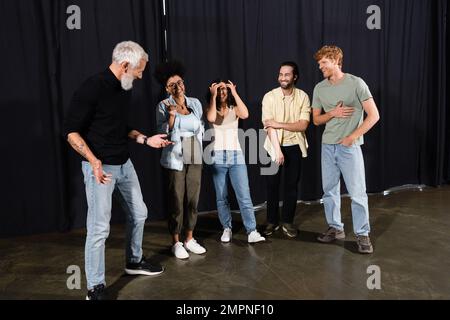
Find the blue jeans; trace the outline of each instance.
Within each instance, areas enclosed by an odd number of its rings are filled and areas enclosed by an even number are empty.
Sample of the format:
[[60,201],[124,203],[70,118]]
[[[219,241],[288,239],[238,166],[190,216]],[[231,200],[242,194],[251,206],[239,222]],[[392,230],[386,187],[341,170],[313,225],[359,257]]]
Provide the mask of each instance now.
[[218,215],[223,228],[232,228],[232,217],[230,212],[230,208],[228,200],[228,190],[227,173],[229,176],[238,202],[243,223],[248,233],[256,230],[256,223],[254,209],[250,193],[247,171],[242,151],[225,151],[214,151],[212,170],[214,185],[215,186]]
[[126,213],[127,222],[126,235],[126,256],[127,262],[134,263],[140,262],[142,255],[142,241],[145,221],[147,217],[147,208],[143,200],[137,174],[130,159],[124,165],[103,165],[103,171],[112,175],[112,181],[107,184],[98,184],[95,179],[91,165],[85,161],[82,162],[82,169],[84,176],[84,180],[88,207],[87,222],[87,234],[85,246],[85,267],[88,291],[98,284],[106,284],[105,279],[105,242],[109,234],[113,191],[117,188],[119,192],[119,199]]
[[328,225],[342,231],[344,226],[341,220],[341,209],[340,180],[341,172],[344,179],[345,184],[352,200],[351,204],[353,223],[353,230],[356,235],[368,235],[370,231],[368,200],[366,192],[364,160],[360,146],[355,145],[348,147],[341,145],[336,145],[322,144],[322,181],[324,194],[323,199],[326,217]]

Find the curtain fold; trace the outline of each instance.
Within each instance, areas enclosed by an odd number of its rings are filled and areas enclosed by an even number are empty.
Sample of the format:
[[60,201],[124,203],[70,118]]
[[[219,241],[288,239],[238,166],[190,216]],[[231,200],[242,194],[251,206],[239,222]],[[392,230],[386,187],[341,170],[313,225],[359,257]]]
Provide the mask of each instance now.
[[[239,93],[250,109],[250,118],[241,124],[242,128],[260,128],[261,101],[264,94],[278,85],[276,79],[281,61],[294,60],[300,65],[300,78],[298,86],[312,96],[314,86],[323,79],[312,56],[323,44],[336,44],[344,50],[344,71],[362,77],[369,86],[380,111],[381,120],[365,137],[364,149],[368,192],[378,192],[403,184],[426,184],[435,186],[448,181],[448,123],[446,93],[446,77],[448,69],[445,62],[447,41],[446,34],[447,1],[407,0],[366,1],[356,0],[320,0],[245,1],[169,0],[169,56],[184,61],[188,69],[187,80],[189,94],[202,99],[211,80],[219,77],[228,77],[237,83]],[[316,128],[311,124],[307,133],[310,146],[309,156],[304,162],[299,199],[307,200],[318,199],[322,196],[320,169],[320,139],[323,128]],[[250,166],[250,184],[254,201],[260,203],[266,199],[265,179],[259,175],[259,166]],[[368,30],[366,23],[368,18],[367,7],[377,4],[381,11],[381,30]],[[214,207],[213,199],[202,197],[203,205]],[[205,183],[210,183],[210,177],[204,176]]]
[[[250,118],[240,123],[242,129],[261,129],[261,100],[265,93],[278,86],[277,79],[279,65],[282,61],[295,60],[300,68],[299,87],[312,97],[313,88],[322,78],[312,55],[324,44],[336,44],[344,50],[344,71],[362,77],[370,88],[381,113],[381,121],[365,137],[364,151],[368,192],[377,192],[405,184],[423,184],[437,186],[450,181],[450,115],[448,111],[449,92],[447,59],[449,40],[447,18],[449,10],[447,0],[317,0],[229,0],[166,0],[168,20],[164,21],[162,0],[0,0],[0,52],[3,68],[0,89],[2,163],[6,181],[1,193],[0,236],[7,236],[67,230],[85,226],[86,204],[79,158],[61,136],[61,126],[74,90],[89,76],[108,67],[114,45],[124,39],[139,42],[149,52],[150,62],[141,81],[136,81],[129,121],[136,128],[148,134],[155,134],[155,107],[162,93],[152,74],[155,66],[166,58],[164,47],[164,30],[167,24],[168,57],[182,60],[187,68],[186,80],[187,94],[199,98],[206,107],[205,95],[210,82],[219,77],[233,80],[250,111]],[[151,219],[165,217],[164,186],[158,151],[130,143],[131,152]],[[298,200],[313,200],[321,198],[320,140],[323,129],[311,124],[308,130],[309,156],[304,162]],[[260,165],[248,165],[253,203],[263,203],[266,198],[265,177],[260,175]],[[205,166],[199,211],[216,209],[211,177]],[[66,26],[68,5],[78,5],[81,10],[81,30],[69,30]],[[381,11],[381,30],[369,30],[366,25],[369,5],[378,5]],[[112,222],[124,222],[122,211],[115,206]]]
[[[2,111],[2,156],[7,182],[2,193],[2,207],[0,211],[0,236],[6,236],[67,230],[84,226],[86,217],[86,203],[79,156],[73,151],[61,135],[61,127],[73,93],[86,78],[109,67],[114,46],[120,41],[132,40],[141,44],[149,54],[150,62],[144,74],[143,80],[136,82],[129,122],[137,129],[148,134],[155,134],[155,105],[161,89],[153,80],[152,73],[156,64],[162,60],[163,51],[162,26],[162,1],[134,0],[129,1],[115,0],[41,0],[37,1],[17,0],[1,0],[0,5],[0,30],[1,58],[6,69],[1,84],[0,106]],[[162,178],[159,168],[159,153],[130,143],[133,161],[140,178],[144,198],[149,208],[149,218],[162,218],[164,205],[161,195]],[[69,30],[65,25],[70,15],[65,12],[70,5],[77,5],[81,10],[81,30]],[[116,204],[113,214],[112,222],[121,222],[126,219]]]

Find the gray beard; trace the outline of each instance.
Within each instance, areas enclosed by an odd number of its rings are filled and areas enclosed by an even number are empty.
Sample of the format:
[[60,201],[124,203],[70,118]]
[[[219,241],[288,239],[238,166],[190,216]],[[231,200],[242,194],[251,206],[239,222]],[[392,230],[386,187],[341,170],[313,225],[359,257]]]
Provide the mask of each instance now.
[[128,91],[132,89],[133,85],[134,77],[131,75],[127,73],[123,74],[120,81],[121,81],[121,86],[124,90]]

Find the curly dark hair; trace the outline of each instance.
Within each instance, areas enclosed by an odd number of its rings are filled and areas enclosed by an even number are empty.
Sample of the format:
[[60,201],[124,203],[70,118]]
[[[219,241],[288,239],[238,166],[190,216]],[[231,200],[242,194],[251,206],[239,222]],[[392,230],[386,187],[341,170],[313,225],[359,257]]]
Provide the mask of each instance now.
[[155,77],[162,86],[165,87],[167,83],[168,79],[176,75],[181,76],[179,77],[184,78],[185,71],[185,67],[184,66],[180,61],[176,60],[169,60],[171,61],[164,62],[159,64],[155,69],[154,75]]
[[[237,105],[236,104],[235,98],[233,96],[230,88],[227,88],[227,94],[228,92],[227,99],[227,106],[228,108],[232,108]],[[220,95],[218,94],[216,98],[216,108],[219,112],[221,103],[220,99]],[[212,95],[208,87],[206,95],[206,101],[209,105],[211,98]],[[227,84],[228,82],[228,80],[223,80],[219,78],[215,80],[210,83],[218,83],[222,82]]]

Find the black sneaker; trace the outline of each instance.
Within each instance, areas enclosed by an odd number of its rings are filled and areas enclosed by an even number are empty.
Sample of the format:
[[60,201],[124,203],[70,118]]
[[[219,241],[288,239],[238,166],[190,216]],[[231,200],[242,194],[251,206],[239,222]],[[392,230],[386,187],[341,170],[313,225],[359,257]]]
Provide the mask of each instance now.
[[264,231],[263,230],[263,235],[268,236],[272,235],[272,234],[280,229],[279,225],[277,225],[269,223],[266,227]]
[[373,253],[373,247],[370,240],[369,236],[357,236],[357,240],[358,248],[359,253],[365,254],[369,254]]
[[298,233],[297,227],[296,229],[293,224],[283,223],[282,226],[282,230],[285,235],[291,238],[293,238],[297,237]]
[[152,265],[145,260],[145,257],[142,257],[141,262],[137,263],[127,263],[125,270],[126,273],[130,275],[156,275],[161,274],[164,270],[163,266],[157,265]]
[[94,286],[94,288],[88,291],[86,298],[86,300],[107,300],[105,293],[105,286],[104,284],[101,284]]

